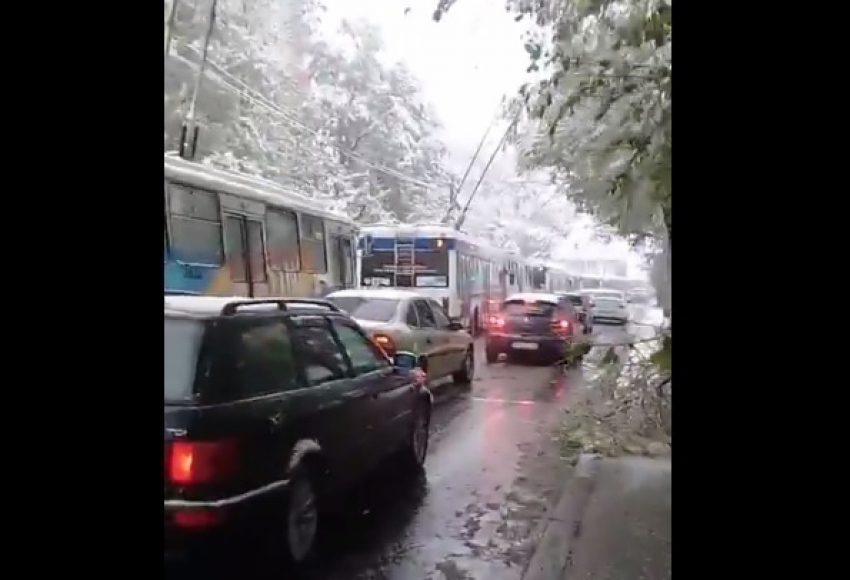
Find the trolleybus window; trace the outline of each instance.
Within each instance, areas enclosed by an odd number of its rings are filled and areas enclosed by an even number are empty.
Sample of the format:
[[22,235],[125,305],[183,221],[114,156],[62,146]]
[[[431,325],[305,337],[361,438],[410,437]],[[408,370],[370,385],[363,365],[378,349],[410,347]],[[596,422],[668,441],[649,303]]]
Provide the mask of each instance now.
[[301,264],[304,272],[315,273],[327,273],[327,261],[323,219],[301,214]]
[[172,251],[177,259],[189,262],[220,264],[222,260],[221,227],[217,195],[209,192],[189,189],[172,183],[168,186],[171,229],[170,241]]
[[270,265],[274,268],[290,272],[300,271],[299,240],[296,214],[285,210],[268,208],[266,218],[266,231]]
[[447,288],[449,285],[449,268],[448,251],[444,249],[433,251],[421,251],[416,253],[415,258],[415,286],[422,288]]

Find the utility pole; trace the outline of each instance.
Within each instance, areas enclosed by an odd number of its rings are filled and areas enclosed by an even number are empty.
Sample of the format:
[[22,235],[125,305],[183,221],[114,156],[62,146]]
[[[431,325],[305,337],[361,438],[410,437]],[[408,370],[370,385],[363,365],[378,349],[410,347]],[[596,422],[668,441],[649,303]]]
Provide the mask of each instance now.
[[[181,128],[180,144],[179,153],[181,158],[191,159],[195,156],[198,138],[198,130],[196,122],[196,103],[203,77],[206,69],[208,52],[212,34],[214,30],[216,15],[216,9],[218,0],[212,0],[211,3],[208,28],[204,40],[202,55],[202,59],[195,80],[187,114]],[[191,147],[188,152],[187,157],[186,142],[189,137],[191,140]]]

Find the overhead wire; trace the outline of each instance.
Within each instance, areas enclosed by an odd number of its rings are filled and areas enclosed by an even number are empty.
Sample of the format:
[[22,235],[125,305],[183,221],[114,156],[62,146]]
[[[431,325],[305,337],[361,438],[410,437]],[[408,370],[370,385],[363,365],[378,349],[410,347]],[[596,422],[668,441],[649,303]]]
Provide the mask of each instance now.
[[454,226],[455,230],[460,230],[466,218],[472,202],[482,183],[488,171],[496,157],[506,142],[512,129],[520,119],[522,109],[520,109],[508,125],[494,150],[483,169],[481,174],[463,208]]
[[465,170],[460,182],[457,187],[455,197],[447,208],[443,219],[443,223],[448,223],[452,212],[457,206],[456,196],[460,193],[481,151],[492,128],[496,123],[500,117],[501,103],[487,126]]

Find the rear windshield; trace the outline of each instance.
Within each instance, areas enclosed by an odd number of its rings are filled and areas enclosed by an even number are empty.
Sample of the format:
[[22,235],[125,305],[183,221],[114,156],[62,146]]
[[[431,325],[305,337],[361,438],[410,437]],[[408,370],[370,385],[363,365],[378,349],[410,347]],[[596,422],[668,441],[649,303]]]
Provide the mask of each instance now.
[[173,318],[165,318],[164,323],[164,400],[186,400],[191,398],[198,352],[203,331],[203,325],[199,321]]
[[337,297],[327,297],[329,301],[348,313],[353,317],[359,319],[380,322],[388,322],[393,319],[398,307],[399,301],[394,299],[353,296],[339,296]]
[[550,302],[544,301],[536,301],[530,302],[518,300],[505,301],[503,308],[504,314],[512,316],[516,315],[531,316],[543,316],[550,317],[557,307]]
[[620,305],[624,302],[621,299],[612,297],[604,296],[594,298],[596,304],[604,306],[615,306]]
[[581,296],[577,295],[566,295],[566,297],[571,304],[579,306],[583,305],[583,299]]

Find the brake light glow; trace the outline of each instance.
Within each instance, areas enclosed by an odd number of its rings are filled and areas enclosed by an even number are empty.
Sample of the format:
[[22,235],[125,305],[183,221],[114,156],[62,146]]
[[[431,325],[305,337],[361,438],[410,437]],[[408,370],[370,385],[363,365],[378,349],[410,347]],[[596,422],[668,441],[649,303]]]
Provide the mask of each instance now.
[[173,519],[174,524],[182,528],[199,529],[210,527],[220,522],[223,518],[222,512],[209,510],[191,510],[187,511],[174,512]]
[[390,355],[394,354],[396,350],[396,347],[393,341],[389,336],[382,334],[375,334],[373,337],[374,342],[386,353]]
[[502,318],[498,316],[492,316],[489,321],[491,326],[496,328],[500,328],[504,326],[506,321]]
[[219,441],[175,441],[170,444],[166,457],[167,476],[171,483],[184,486],[214,483],[229,479],[236,473],[238,466],[238,451],[236,443],[230,439]]
[[552,326],[554,331],[559,334],[566,335],[570,334],[572,330],[572,326],[571,322],[567,319],[558,319],[553,322]]

